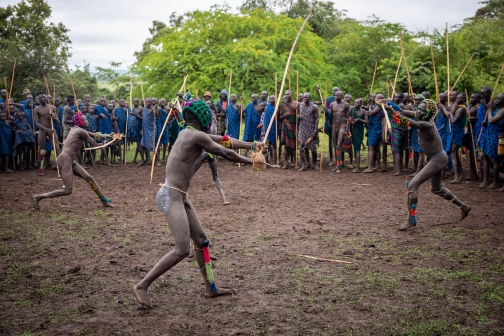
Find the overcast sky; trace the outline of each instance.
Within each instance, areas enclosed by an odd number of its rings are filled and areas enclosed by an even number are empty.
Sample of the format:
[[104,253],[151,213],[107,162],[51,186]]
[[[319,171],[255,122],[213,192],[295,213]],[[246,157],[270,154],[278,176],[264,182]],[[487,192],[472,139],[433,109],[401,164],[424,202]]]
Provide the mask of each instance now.
[[[110,61],[123,62],[123,58],[129,65],[135,61],[133,53],[141,48],[142,44],[149,35],[148,29],[154,20],[168,22],[171,13],[175,11],[182,13],[198,9],[206,10],[213,4],[223,4],[224,0],[211,0],[207,1],[189,0],[180,1],[168,0],[47,0],[53,11],[51,21],[61,22],[70,30],[69,35],[72,42],[72,57],[69,64],[77,64],[90,63],[92,68],[98,66],[108,66]],[[435,28],[443,29],[447,21],[451,25],[461,24],[465,18],[472,16],[481,5],[477,0],[438,0],[410,1],[388,0],[375,1],[369,0],[345,1],[334,1],[338,10],[347,10],[347,15],[358,20],[365,20],[373,14],[384,20],[404,24],[410,31],[425,30],[431,31]],[[227,0],[228,4],[235,10],[241,4],[243,0]],[[19,3],[19,0],[0,0],[0,6]],[[120,68],[126,69],[124,65]]]

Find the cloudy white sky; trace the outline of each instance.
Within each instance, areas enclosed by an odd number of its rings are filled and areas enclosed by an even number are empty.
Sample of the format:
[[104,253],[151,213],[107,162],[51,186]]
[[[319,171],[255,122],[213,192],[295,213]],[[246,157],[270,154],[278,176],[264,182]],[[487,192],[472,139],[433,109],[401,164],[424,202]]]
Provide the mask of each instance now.
[[[172,12],[182,13],[198,9],[203,10],[207,9],[214,4],[222,4],[225,0],[186,0],[182,1],[166,0],[47,0],[53,11],[51,21],[61,22],[70,30],[69,36],[72,41],[72,51],[73,55],[70,64],[77,64],[90,63],[91,67],[100,66],[108,66],[110,61],[133,63],[135,59],[133,53],[141,48],[142,44],[149,35],[148,29],[154,20],[167,22]],[[414,0],[410,1],[398,0],[364,0],[346,1],[338,0],[334,3],[339,10],[347,10],[347,15],[358,20],[365,20],[373,14],[385,20],[398,23],[403,23],[410,31],[425,30],[431,31],[435,28],[443,28],[447,22],[451,25],[461,24],[465,18],[472,16],[480,5],[477,0]],[[243,0],[226,0],[228,4],[235,10],[241,4]],[[0,6],[19,3],[19,0],[0,0]],[[120,68],[126,69],[124,65]]]

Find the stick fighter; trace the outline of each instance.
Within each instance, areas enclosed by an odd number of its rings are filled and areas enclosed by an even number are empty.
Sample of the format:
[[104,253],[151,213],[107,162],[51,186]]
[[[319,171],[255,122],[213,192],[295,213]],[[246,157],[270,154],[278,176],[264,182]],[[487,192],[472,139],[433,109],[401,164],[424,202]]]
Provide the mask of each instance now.
[[156,202],[160,210],[164,214],[175,240],[175,248],[162,257],[141,281],[133,286],[133,292],[139,303],[148,307],[152,307],[148,294],[148,289],[152,282],[189,255],[190,249],[190,240],[194,242],[196,259],[204,279],[206,291],[205,296],[209,298],[234,293],[232,289],[217,288],[213,275],[208,247],[210,243],[203,229],[193,205],[188,198],[188,191],[195,165],[203,150],[211,154],[220,156],[232,162],[253,163],[251,159],[237,154],[233,149],[263,150],[264,144],[255,141],[247,143],[224,136],[209,135],[205,133],[211,126],[211,113],[204,101],[191,101],[185,104],[182,112],[188,127],[181,132],[169,156],[166,165],[166,175],[165,180],[157,194]]
[[98,196],[103,206],[108,207],[114,207],[109,203],[112,201],[103,195],[92,176],[87,173],[85,169],[74,160],[78,151],[80,151],[85,141],[93,146],[98,146],[91,136],[101,137],[99,133],[88,133],[86,130],[88,126],[88,122],[85,116],[81,113],[77,113],[72,117],[72,121],[75,126],[71,128],[65,141],[65,144],[61,153],[57,158],[56,163],[60,170],[63,184],[62,188],[44,194],[32,195],[33,207],[39,211],[39,204],[40,200],[47,198],[65,196],[72,194],[73,186],[73,179],[74,175],[84,179]]
[[[437,109],[436,103],[429,99],[424,99],[418,106],[416,111],[409,111],[402,109],[394,103],[381,100],[381,104],[389,104],[384,107],[395,123],[402,127],[410,127],[418,129],[419,143],[422,150],[427,156],[429,160],[426,166],[407,184],[408,206],[408,219],[400,226],[399,230],[404,230],[416,226],[417,222],[416,214],[418,199],[418,188],[425,182],[430,179],[431,183],[431,191],[435,194],[457,205],[461,211],[461,220],[467,217],[472,208],[462,202],[449,190],[441,185],[442,174],[448,163],[448,158],[446,153],[443,149],[442,141],[432,118]],[[416,120],[410,120],[410,118],[416,118]]]

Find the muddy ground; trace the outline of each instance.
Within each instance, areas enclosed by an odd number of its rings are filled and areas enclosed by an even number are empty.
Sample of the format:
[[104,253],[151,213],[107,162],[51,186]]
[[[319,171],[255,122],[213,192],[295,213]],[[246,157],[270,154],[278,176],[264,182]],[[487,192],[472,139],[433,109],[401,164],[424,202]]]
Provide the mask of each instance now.
[[[408,232],[397,232],[397,227],[407,216],[405,189],[406,176],[392,177],[389,173],[351,174],[347,168],[341,175],[311,171],[302,173],[272,169],[259,173],[221,161],[218,170],[231,205],[222,205],[208,167],[204,165],[193,180],[189,193],[213,245],[214,267],[217,285],[236,288],[237,295],[205,300],[202,280],[193,256],[182,262],[153,284],[150,292],[155,308],[148,311],[137,304],[130,289],[175,244],[165,221],[155,203],[155,196],[164,177],[164,167],[156,169],[153,186],[149,186],[149,167],[121,166],[89,168],[90,172],[116,207],[111,209],[101,207],[97,197],[83,180],[76,180],[72,196],[41,201],[42,212],[32,211],[29,193],[49,191],[61,185],[54,170],[39,178],[35,169],[22,173],[0,174],[0,334],[47,335],[258,335],[376,335],[399,334],[424,335],[504,334],[504,253],[503,193],[478,188],[474,181],[448,187],[474,208],[466,220],[459,222],[459,208],[428,192],[429,184],[419,189],[418,227]],[[350,264],[316,261],[294,255],[300,254],[354,262]]]

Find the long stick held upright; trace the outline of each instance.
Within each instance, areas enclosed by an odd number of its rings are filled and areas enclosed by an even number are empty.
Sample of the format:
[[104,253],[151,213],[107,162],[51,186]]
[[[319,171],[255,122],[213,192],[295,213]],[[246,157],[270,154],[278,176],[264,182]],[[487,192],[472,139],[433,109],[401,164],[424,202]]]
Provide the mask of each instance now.
[[[230,71],[230,77],[229,84],[228,95],[227,100],[228,98],[228,105],[229,103],[231,94],[232,80],[232,68]],[[185,83],[185,80],[184,81]]]
[[433,48],[432,44],[432,40],[433,39],[429,38],[430,42],[430,46],[431,52],[432,62],[434,78],[436,94],[436,100],[438,104],[439,102],[439,90],[437,76],[435,64]]
[[446,23],[446,30],[445,34],[446,40],[446,47],[447,67],[447,79],[448,103],[449,106],[450,102],[450,95],[449,93],[451,92],[450,87],[450,67],[449,48],[449,43],[448,34],[449,36],[448,29],[448,23]]
[[126,152],[128,145],[128,134],[129,114],[129,109],[132,108],[132,91],[133,87],[132,82],[132,71],[130,67],[128,66],[130,74],[130,89],[129,106],[126,112],[126,118],[125,137],[123,155],[123,162],[125,166],[126,164]]
[[407,59],[406,57],[404,45],[403,46],[402,33],[400,36],[400,43],[404,60],[404,62],[407,74],[408,84],[408,91],[410,95],[413,95],[413,92],[411,79],[408,66],[407,63]]
[[[369,97],[370,96],[371,96],[373,89],[375,79],[377,68],[377,61],[376,61],[373,75],[372,82],[370,89]],[[327,90],[327,84],[326,86],[326,92]]]
[[[53,148],[55,163],[57,160],[57,149],[56,145],[54,127],[52,115],[53,112],[56,112],[54,106],[50,104],[49,105],[51,111],[50,116],[51,128],[52,132],[51,136]],[[50,91],[47,79],[45,75],[44,76],[44,81],[46,86],[47,94],[50,95]],[[58,177],[60,177],[60,173],[58,165],[56,164],[57,171],[58,175]]]
[[[155,158],[157,154],[161,139],[167,125],[169,117],[169,114],[166,119],[162,129],[159,135],[158,141],[153,155],[151,170],[150,181],[150,185],[152,185],[153,176],[155,164]],[[188,75],[185,75],[183,83],[181,89],[179,92],[181,92],[185,86],[187,81]],[[142,90],[142,95],[143,93],[143,88]],[[178,101],[178,96],[177,98],[177,103]]]
[[299,103],[298,99],[299,95],[299,72],[297,68],[296,70],[296,99],[295,97],[296,105],[296,113],[295,132],[295,156],[295,169],[298,169],[298,142],[297,138],[298,128],[298,117]]
[[[319,171],[322,172],[323,170],[323,161],[324,145],[325,125],[326,120],[326,116],[325,109],[326,109],[325,102],[322,96],[321,91],[319,86],[317,84],[317,90],[319,94],[319,98],[320,98],[323,109],[322,109],[324,117],[324,122],[322,128],[321,148],[320,160],[320,164]],[[331,150],[330,147],[329,150]]]
[[396,96],[395,95],[395,92],[396,84],[399,72],[403,57],[403,53],[401,51],[401,55],[400,58],[396,72],[396,73],[393,86],[392,87],[392,97]]
[[[12,95],[12,92],[14,80],[15,74],[16,64],[16,60],[15,58],[14,62],[12,75],[11,80],[9,94],[9,99]],[[5,89],[7,90],[7,86]]]
[[[286,66],[285,68],[283,77],[279,92],[283,92],[283,90],[285,83],[290,63],[295,47],[300,36],[305,26],[312,14],[312,10],[310,12],[303,23],[295,39],[288,57]],[[280,99],[277,99],[274,113],[266,131],[264,139],[267,139],[274,120],[276,117],[278,110],[279,105],[280,103]]]
[[458,82],[461,78],[468,66],[473,58],[475,54],[472,54],[470,58],[463,69],[461,73],[454,84],[451,88],[450,93],[454,90]]

